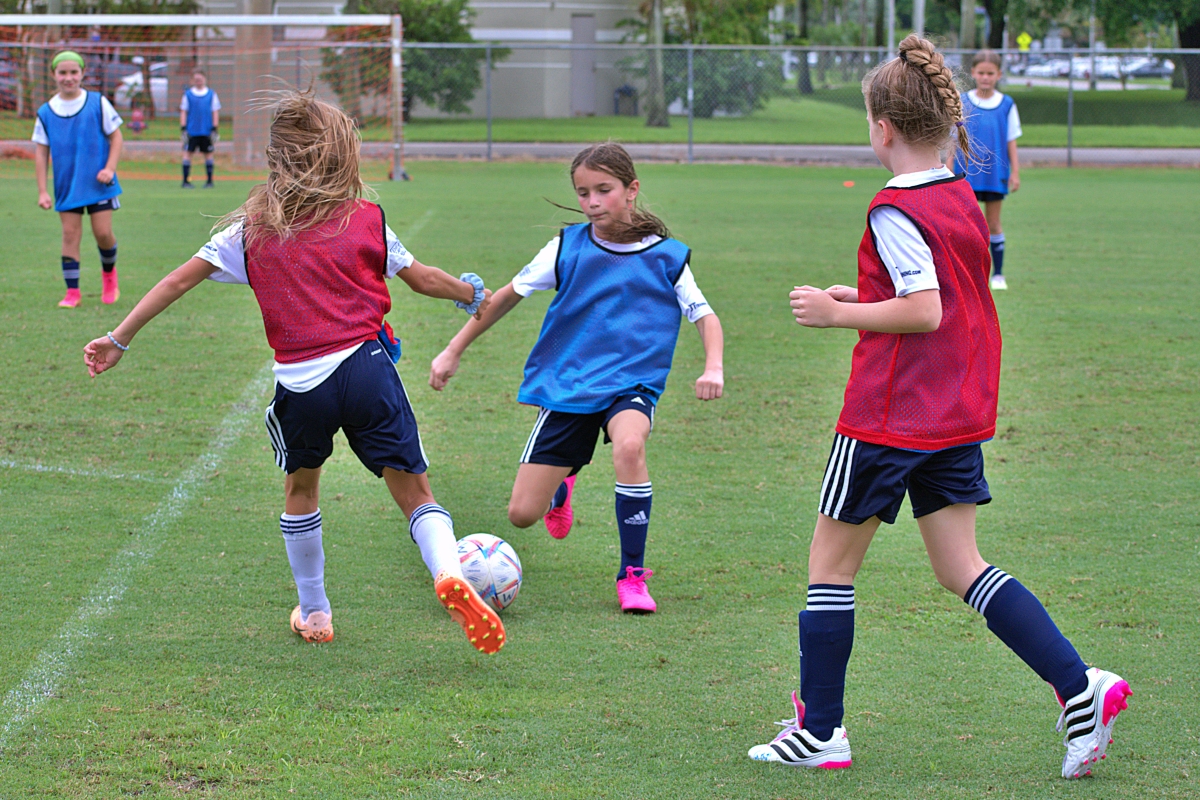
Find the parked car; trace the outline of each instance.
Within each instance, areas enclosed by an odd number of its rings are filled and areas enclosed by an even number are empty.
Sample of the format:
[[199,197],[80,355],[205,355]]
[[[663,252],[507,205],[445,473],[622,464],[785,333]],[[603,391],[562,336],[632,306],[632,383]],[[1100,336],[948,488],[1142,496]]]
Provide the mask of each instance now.
[[1053,58],[1038,64],[1031,64],[1025,69],[1024,74],[1027,77],[1066,77],[1071,69],[1071,64],[1066,58]]
[[1127,73],[1130,77],[1141,78],[1159,78],[1170,77],[1174,74],[1175,64],[1169,59],[1146,58],[1145,62],[1135,66],[1131,65]]
[[[150,81],[150,93],[156,114],[167,114],[170,110],[168,91],[168,62],[157,62],[149,65]],[[134,97],[143,92],[143,73],[140,67],[136,71],[120,79],[113,94],[114,105],[120,110],[128,110]]]

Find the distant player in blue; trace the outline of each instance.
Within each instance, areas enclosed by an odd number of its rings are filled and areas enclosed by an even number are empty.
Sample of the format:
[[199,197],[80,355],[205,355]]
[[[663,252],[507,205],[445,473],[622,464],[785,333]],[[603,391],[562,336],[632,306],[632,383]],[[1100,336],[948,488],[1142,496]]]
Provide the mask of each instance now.
[[655,406],[665,387],[682,319],[695,323],[705,348],[705,370],[694,385],[698,400],[717,399],[723,394],[723,335],[720,323],[697,286],[689,267],[691,249],[671,237],[663,221],[635,205],[640,186],[631,158],[621,145],[606,143],[591,146],[576,156],[570,170],[579,205],[589,222],[564,228],[509,284],[494,294],[491,307],[457,334],[431,365],[430,386],[440,391],[457,371],[463,351],[481,334],[534,291],[557,289],[527,363],[517,401],[540,409],[524,450],[508,509],[509,521],[523,529],[544,517],[549,534],[560,539],[568,534],[574,517],[570,502],[576,474],[591,461],[600,431],[613,445],[616,517],[622,550],[616,589],[623,612],[652,614],[657,608],[644,583],[653,572],[643,566],[653,496],[644,447],[652,430]]
[[[122,147],[121,118],[106,98],[99,94],[81,89],[85,60],[74,51],[63,51],[54,56],[51,63],[58,93],[38,109],[32,140],[36,143],[35,168],[38,190],[38,205],[47,211],[52,207],[59,212],[63,230],[61,268],[67,291],[59,307],[74,308],[82,302],[79,286],[83,214],[89,214],[102,265],[102,303],[115,303],[120,296],[116,269],[117,243],[112,227],[112,212],[120,207],[118,197],[122,192],[115,174]],[[53,163],[54,199],[47,191],[48,167]]]
[[993,269],[991,284],[992,290],[1006,290],[1007,285],[1003,270],[1005,239],[1000,220],[1002,202],[1010,191],[1015,193],[1020,187],[1017,140],[1023,133],[1014,99],[994,89],[1002,76],[1002,58],[996,51],[984,49],[976,53],[973,59],[971,75],[977,87],[964,96],[965,122],[976,158],[968,166],[961,153],[956,156],[954,171],[959,174],[965,173],[978,201],[984,204],[985,217],[989,228]]
[[180,107],[181,142],[183,146],[182,169],[182,188],[188,189],[195,188],[190,181],[191,154],[197,151],[204,153],[207,179],[204,188],[212,188],[214,167],[213,153],[219,137],[219,114],[221,103],[215,91],[208,87],[205,73],[196,69],[192,77],[192,85],[183,94]]

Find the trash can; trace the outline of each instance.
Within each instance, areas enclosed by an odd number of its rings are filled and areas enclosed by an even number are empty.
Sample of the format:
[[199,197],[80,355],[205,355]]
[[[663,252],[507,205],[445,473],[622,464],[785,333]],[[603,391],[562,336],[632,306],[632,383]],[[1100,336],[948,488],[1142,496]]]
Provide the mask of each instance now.
[[616,89],[613,96],[614,108],[614,115],[621,116],[638,116],[638,91],[636,87],[626,84]]

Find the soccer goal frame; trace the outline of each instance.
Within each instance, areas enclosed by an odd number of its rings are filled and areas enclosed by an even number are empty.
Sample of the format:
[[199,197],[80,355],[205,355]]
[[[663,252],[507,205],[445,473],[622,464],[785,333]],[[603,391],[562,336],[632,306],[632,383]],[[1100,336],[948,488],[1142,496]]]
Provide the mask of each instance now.
[[[269,125],[267,113],[250,102],[255,92],[287,83],[279,70],[278,52],[305,47],[344,53],[352,64],[364,52],[381,67],[386,62],[386,76],[375,70],[374,81],[378,90],[386,84],[387,118],[391,133],[391,177],[395,180],[408,179],[404,167],[403,96],[403,21],[399,15],[176,15],[116,14],[94,15],[66,14],[0,14],[0,48],[21,49],[22,69],[35,78],[48,69],[50,55],[59,49],[74,49],[86,53],[125,47],[126,54],[141,48],[155,48],[159,53],[189,47],[193,50],[217,48],[232,58],[233,159],[236,166],[264,167]],[[338,88],[353,95],[359,86],[359,67],[353,66],[352,89]],[[297,58],[296,83],[301,81]],[[105,32],[116,29],[116,36],[105,36]]]

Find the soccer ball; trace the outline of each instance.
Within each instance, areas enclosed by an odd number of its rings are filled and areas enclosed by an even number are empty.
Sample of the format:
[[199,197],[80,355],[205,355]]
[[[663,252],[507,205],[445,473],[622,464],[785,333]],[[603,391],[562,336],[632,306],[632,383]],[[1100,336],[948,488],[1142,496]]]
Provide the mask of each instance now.
[[457,542],[458,550],[463,574],[485,602],[498,612],[512,603],[519,591],[522,579],[521,563],[513,548],[504,540],[486,533],[477,533],[465,537]]

